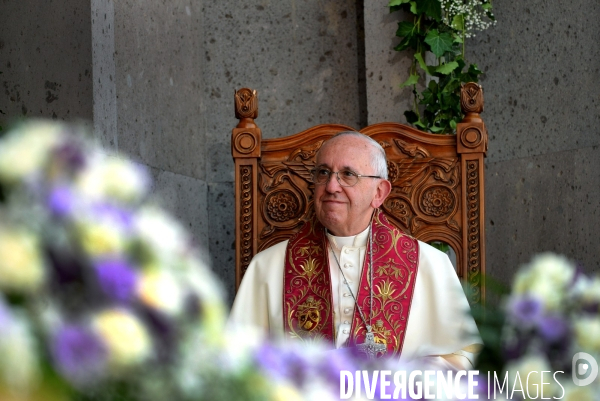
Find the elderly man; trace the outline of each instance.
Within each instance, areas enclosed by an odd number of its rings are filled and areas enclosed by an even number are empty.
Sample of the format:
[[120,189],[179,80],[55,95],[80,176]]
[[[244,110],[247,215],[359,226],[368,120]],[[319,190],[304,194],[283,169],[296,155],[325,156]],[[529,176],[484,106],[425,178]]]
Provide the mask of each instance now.
[[317,339],[328,341],[336,347],[355,346],[369,355],[400,356],[403,361],[419,357],[437,358],[439,363],[461,369],[472,368],[473,353],[480,341],[474,321],[468,314],[469,306],[453,268],[445,254],[401,232],[389,223],[379,208],[392,189],[387,177],[387,167],[384,150],[375,140],[356,132],[343,132],[327,141],[318,152],[312,178],[315,185],[314,198],[315,219],[305,224],[292,238],[258,253],[250,264],[239,289],[231,312],[230,321],[237,324],[259,326],[274,336],[307,341]]

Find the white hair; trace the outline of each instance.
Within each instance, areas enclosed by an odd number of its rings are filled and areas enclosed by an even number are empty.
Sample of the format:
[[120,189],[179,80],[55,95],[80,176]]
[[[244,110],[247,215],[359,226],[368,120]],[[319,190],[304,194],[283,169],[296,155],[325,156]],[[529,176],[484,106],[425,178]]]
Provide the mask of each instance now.
[[[344,131],[338,133],[328,140],[326,143],[336,138],[344,136],[350,136],[363,139],[367,141],[372,147],[370,162],[371,160],[371,165],[376,175],[384,179],[388,180],[388,171],[385,151],[381,145],[376,141],[370,137],[361,133],[354,131]],[[318,151],[317,158],[320,151]]]

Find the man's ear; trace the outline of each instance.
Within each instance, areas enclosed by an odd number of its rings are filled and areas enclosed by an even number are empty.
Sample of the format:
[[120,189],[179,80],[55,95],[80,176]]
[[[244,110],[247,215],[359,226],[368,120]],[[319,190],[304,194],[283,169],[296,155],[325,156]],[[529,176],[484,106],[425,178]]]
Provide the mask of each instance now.
[[371,203],[372,208],[378,208],[384,201],[390,193],[392,188],[391,184],[388,180],[380,179],[377,188],[376,194]]

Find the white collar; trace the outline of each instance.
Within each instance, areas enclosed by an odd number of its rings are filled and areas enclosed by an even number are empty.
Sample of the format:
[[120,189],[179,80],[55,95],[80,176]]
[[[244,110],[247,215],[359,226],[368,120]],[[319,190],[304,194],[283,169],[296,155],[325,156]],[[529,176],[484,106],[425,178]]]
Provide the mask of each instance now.
[[365,229],[365,230],[356,235],[352,236],[342,237],[333,235],[327,231],[327,236],[334,246],[340,249],[344,247],[364,247],[367,243],[370,225]]

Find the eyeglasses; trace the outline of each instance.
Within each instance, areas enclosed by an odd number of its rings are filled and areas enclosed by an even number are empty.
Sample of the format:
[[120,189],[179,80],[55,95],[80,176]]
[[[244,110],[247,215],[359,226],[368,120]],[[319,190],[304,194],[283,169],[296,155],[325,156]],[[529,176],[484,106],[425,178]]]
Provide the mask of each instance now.
[[312,170],[311,172],[312,182],[319,185],[327,184],[331,178],[332,174],[335,174],[338,182],[341,186],[346,187],[351,187],[357,184],[358,180],[362,177],[371,178],[375,178],[379,179],[383,177],[378,176],[364,175],[358,174],[349,169],[345,169],[335,172],[334,172],[327,168],[321,167]]

